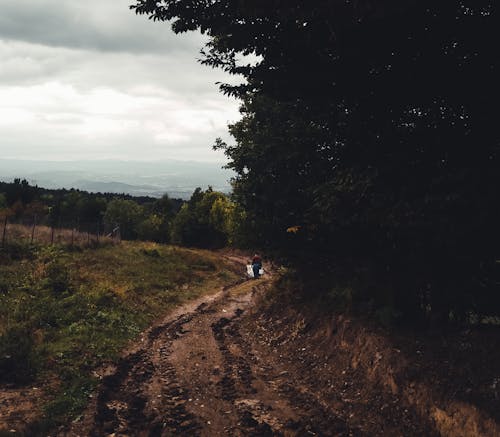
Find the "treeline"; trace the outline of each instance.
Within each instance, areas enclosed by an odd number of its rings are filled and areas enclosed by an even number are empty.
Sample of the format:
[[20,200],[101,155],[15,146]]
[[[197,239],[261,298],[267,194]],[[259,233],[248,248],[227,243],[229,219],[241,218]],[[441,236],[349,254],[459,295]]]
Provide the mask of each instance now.
[[[236,174],[233,196],[245,213],[246,235],[293,266],[299,279],[315,285],[304,287],[338,297],[339,304],[347,308],[368,308],[396,322],[473,322],[500,315],[500,263],[500,183],[498,114],[500,61],[497,42],[500,38],[499,5],[491,0],[419,1],[329,1],[315,2],[270,0],[253,2],[177,0],[157,2],[138,0],[132,9],[155,20],[169,21],[176,33],[199,29],[210,37],[201,62],[244,77],[242,85],[222,84],[222,92],[240,98],[242,119],[230,127],[235,144],[216,143],[216,148],[224,149]],[[253,65],[240,55],[251,55],[257,60]]]
[[160,199],[148,197],[135,197],[125,194],[91,193],[74,189],[66,189],[50,190],[31,185],[25,179],[15,179],[12,183],[0,182],[0,217],[14,223],[26,223],[61,228],[75,228],[81,232],[105,234],[119,233],[120,237],[127,240],[142,240],[210,248],[221,247],[237,239],[237,209],[225,194],[214,191],[210,187],[204,191],[199,187],[195,190],[190,200],[186,202],[179,199],[172,199],[166,194]]

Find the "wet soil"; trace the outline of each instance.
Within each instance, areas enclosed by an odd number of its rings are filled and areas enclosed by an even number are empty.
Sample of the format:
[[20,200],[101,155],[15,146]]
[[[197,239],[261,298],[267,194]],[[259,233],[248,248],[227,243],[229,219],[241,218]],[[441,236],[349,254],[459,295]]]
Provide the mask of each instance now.
[[[177,309],[151,327],[126,351],[118,362],[95,372],[102,380],[85,414],[67,428],[58,430],[58,436],[163,436],[406,436],[500,436],[498,420],[500,408],[498,335],[481,331],[421,338],[410,335],[390,335],[365,321],[352,319],[341,315],[324,317],[271,300],[264,298],[274,279],[273,268],[260,280],[241,279],[238,283],[204,296]],[[18,416],[8,418],[10,423],[30,421],[37,416],[36,387],[21,393],[30,402],[5,409]],[[0,405],[10,406],[20,393],[4,390],[0,396]],[[246,259],[237,253],[223,256],[242,270]]]
[[289,326],[282,332],[273,321],[257,315],[252,309],[256,298],[272,283],[272,274],[262,279],[246,281],[182,307],[145,333],[138,344],[123,357],[117,365],[102,372],[102,381],[94,401],[82,420],[59,434],[67,436],[282,436],[383,436],[430,436],[435,435],[431,424],[421,420],[412,409],[400,407],[397,398],[383,394],[363,400],[348,388],[357,386],[346,373],[337,383],[326,384],[324,376],[328,374],[316,352],[308,350],[306,343],[298,348]]

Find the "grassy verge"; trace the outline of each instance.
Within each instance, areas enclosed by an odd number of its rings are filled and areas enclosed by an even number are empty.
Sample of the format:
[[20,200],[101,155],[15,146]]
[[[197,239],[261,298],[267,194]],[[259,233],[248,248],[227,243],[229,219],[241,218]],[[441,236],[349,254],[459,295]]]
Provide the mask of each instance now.
[[143,330],[157,317],[179,304],[236,279],[237,275],[222,264],[216,254],[147,243],[124,243],[91,249],[69,249],[64,247],[15,245],[0,250],[0,385],[18,387],[37,385],[45,387],[43,415],[37,429],[42,430],[64,423],[78,415],[84,408],[96,384],[92,371],[104,363],[115,359],[126,344]]

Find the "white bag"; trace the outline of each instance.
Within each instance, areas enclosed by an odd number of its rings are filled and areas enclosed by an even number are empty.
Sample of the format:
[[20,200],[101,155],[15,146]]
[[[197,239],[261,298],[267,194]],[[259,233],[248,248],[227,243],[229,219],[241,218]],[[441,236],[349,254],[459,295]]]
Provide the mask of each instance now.
[[[247,267],[247,276],[250,278],[254,278],[254,276],[253,269],[251,264],[249,264],[245,267]],[[259,275],[263,275],[264,274],[264,270],[262,267],[259,271]]]
[[247,275],[249,278],[253,278],[254,277],[253,268],[252,270],[252,265],[249,264],[245,267],[247,267]]

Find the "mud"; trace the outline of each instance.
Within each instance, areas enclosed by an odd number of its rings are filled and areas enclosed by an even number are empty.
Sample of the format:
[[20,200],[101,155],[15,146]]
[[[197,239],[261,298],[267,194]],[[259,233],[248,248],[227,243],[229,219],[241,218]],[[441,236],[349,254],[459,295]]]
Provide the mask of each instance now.
[[[496,413],[499,400],[497,387],[488,383],[498,375],[498,366],[482,366],[481,378],[488,382],[484,387],[476,383],[466,387],[479,387],[476,392],[464,389],[459,362],[474,363],[468,355],[456,360],[439,344],[437,356],[423,348],[432,349],[430,340],[414,342],[409,336],[399,342],[384,333],[344,316],[332,316],[322,321],[314,315],[305,316],[299,309],[277,304],[265,307],[263,297],[273,282],[273,268],[260,280],[245,280],[209,294],[178,308],[141,335],[116,364],[96,370],[101,382],[84,415],[66,428],[58,430],[57,436],[139,436],[362,436],[500,436]],[[11,423],[33,421],[39,412],[34,396],[38,388],[21,393],[27,401],[16,417],[8,417]],[[20,395],[15,391],[4,390],[0,398],[0,404],[10,406]],[[240,267],[247,261],[240,254],[226,258]],[[464,344],[476,344],[469,335],[459,337],[460,351]],[[464,393],[481,401],[471,405]],[[479,367],[471,367],[470,375],[478,373]],[[493,348],[488,359],[495,364]]]
[[[340,316],[328,321],[307,320],[300,312],[281,306],[265,309],[258,303],[273,281],[272,273],[259,280],[245,280],[182,307],[149,329],[115,366],[101,370],[102,380],[97,394],[82,420],[60,432],[59,436],[260,436],[430,436],[497,436],[497,423],[484,413],[453,401],[441,402],[435,380],[425,384],[426,370],[422,375],[423,363],[421,359],[397,348],[384,336]],[[244,259],[236,256],[232,261],[244,263]],[[413,374],[421,374],[419,379],[412,378]]]
[[[272,276],[263,279],[246,281],[183,307],[144,334],[140,342],[122,358],[115,367],[103,371],[102,382],[93,403],[81,421],[60,432],[60,436],[256,436],[375,436],[379,435],[404,436],[436,434],[430,424],[421,422],[414,412],[396,405],[397,400],[380,395],[379,399],[371,398],[369,404],[347,398],[348,388],[353,383],[346,374],[342,385],[343,392],[337,392],[336,385],[326,386],[324,380],[315,380],[318,357],[307,350],[307,344],[295,351],[294,332],[280,330],[274,321],[259,317],[252,310],[256,298],[271,284]],[[361,420],[358,416],[367,415],[368,420]]]

